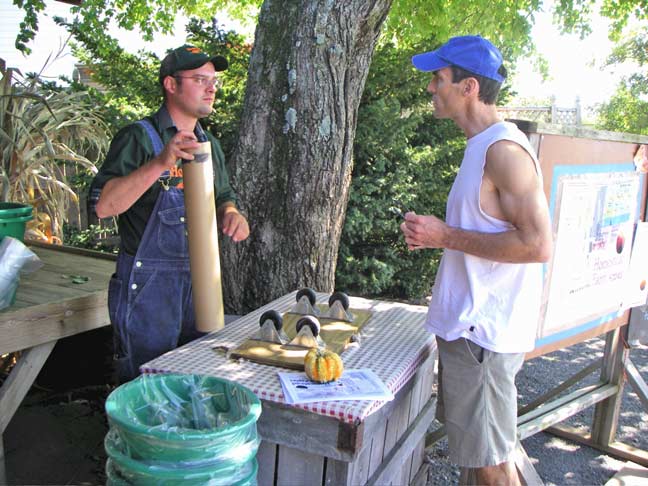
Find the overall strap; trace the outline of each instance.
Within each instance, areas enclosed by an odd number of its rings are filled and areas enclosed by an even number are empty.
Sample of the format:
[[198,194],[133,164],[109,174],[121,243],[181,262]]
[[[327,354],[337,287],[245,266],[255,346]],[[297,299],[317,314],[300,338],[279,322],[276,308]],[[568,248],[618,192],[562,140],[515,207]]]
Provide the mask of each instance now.
[[[158,132],[153,126],[149,120],[145,119],[138,120],[136,123],[140,125],[144,128],[148,135],[152,143],[154,152],[154,156],[157,157],[161,153],[164,148],[163,142]],[[169,188],[169,184],[170,174],[169,170],[165,170],[160,176],[158,180],[166,190]]]
[[143,127],[144,127],[152,143],[154,151],[154,155],[157,156],[163,151],[164,145],[160,136],[153,126],[150,121],[146,119],[143,119],[135,122]]

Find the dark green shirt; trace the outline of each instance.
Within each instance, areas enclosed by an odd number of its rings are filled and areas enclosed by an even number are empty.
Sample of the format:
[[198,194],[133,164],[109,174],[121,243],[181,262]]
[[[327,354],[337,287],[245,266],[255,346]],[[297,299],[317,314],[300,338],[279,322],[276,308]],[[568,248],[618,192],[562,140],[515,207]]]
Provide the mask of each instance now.
[[[94,180],[91,189],[91,202],[98,200],[100,191],[108,180],[129,174],[155,157],[153,145],[145,128],[137,123],[122,128],[114,138],[104,162]],[[145,228],[163,184],[182,189],[182,174],[173,169],[168,177],[158,180],[126,211],[118,216],[118,228],[121,240],[121,249],[131,255],[135,255]],[[217,139],[208,132],[204,132],[211,143],[215,190],[217,207],[228,201],[236,202],[236,196],[230,185],[223,152]],[[164,145],[178,132],[165,106],[163,105],[158,112],[147,118],[160,135]],[[195,133],[203,132],[202,127],[197,123]]]

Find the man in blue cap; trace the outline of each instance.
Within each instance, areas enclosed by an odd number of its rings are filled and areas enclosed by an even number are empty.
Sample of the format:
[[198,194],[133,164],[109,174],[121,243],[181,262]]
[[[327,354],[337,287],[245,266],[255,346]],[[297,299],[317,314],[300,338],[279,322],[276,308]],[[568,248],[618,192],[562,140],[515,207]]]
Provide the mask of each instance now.
[[552,236],[548,209],[538,160],[526,137],[515,125],[500,120],[494,103],[506,74],[500,50],[481,36],[462,36],[453,38],[436,50],[416,55],[411,60],[417,69],[434,73],[427,89],[432,95],[435,117],[452,119],[468,137],[463,160],[448,198],[445,222],[434,215],[406,214],[401,228],[409,249],[443,248],[444,252],[435,281],[425,327],[436,335],[439,352],[439,386],[437,418],[446,425],[451,460],[462,467],[462,480],[470,484],[520,484],[512,456],[516,447],[517,392],[514,379],[523,363],[525,353],[533,349],[539,315],[543,281],[542,263],[548,261],[552,252]]
[[201,335],[196,329],[188,253],[181,160],[192,160],[200,142],[209,141],[211,146],[218,225],[222,232],[236,242],[244,240],[249,236],[248,221],[237,209],[236,196],[230,184],[220,143],[211,134],[203,130],[198,120],[211,114],[219,81],[218,73],[228,68],[228,62],[223,56],[209,56],[196,46],[184,45],[171,51],[162,61],[159,72],[159,81],[165,101],[158,112],[120,130],[113,140],[106,158],[92,184],[90,198],[98,218],[118,216],[120,247],[116,271],[109,283],[108,307],[114,335],[117,376],[120,383],[138,376],[140,365]]

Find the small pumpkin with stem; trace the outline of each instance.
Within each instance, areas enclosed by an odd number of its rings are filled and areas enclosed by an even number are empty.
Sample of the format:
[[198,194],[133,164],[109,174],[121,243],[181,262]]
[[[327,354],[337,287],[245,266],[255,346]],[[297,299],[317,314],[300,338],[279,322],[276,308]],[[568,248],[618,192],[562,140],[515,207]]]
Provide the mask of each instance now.
[[307,353],[305,357],[304,364],[306,375],[313,381],[324,383],[337,380],[342,375],[344,368],[341,357],[335,352],[322,348],[311,348]]

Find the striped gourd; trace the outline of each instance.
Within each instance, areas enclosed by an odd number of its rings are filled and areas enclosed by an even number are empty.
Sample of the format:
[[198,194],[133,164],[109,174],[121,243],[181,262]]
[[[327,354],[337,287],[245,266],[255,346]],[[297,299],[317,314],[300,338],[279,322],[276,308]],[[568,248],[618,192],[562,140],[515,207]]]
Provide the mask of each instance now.
[[304,365],[306,374],[311,380],[322,383],[337,380],[343,374],[343,362],[339,355],[331,351],[320,348],[313,348],[308,351],[305,357]]

